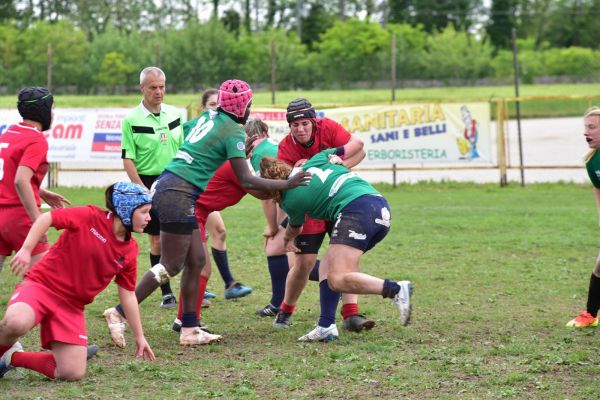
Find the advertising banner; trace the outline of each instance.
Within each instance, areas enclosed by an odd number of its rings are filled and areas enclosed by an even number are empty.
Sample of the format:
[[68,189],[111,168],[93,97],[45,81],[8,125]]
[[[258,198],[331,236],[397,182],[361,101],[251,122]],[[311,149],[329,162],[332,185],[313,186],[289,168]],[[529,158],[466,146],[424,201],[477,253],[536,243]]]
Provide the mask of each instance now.
[[[364,141],[366,156],[361,164],[429,164],[446,163],[493,164],[493,158],[490,124],[490,111],[488,103],[421,103],[423,104],[378,105],[318,110],[318,114],[332,119],[340,123],[351,133],[356,134]],[[269,126],[271,134],[276,139],[280,139],[290,131],[283,110],[256,109],[250,116],[263,119]]]
[[[65,109],[57,108],[54,112],[54,118],[52,126],[45,134],[49,143],[48,161],[53,162],[88,162],[119,161],[121,157],[121,123],[123,119],[131,110],[130,108],[80,109]],[[16,109],[6,110],[0,109],[0,135],[11,125],[22,120]],[[182,108],[180,110],[185,121],[187,114],[187,110]]]

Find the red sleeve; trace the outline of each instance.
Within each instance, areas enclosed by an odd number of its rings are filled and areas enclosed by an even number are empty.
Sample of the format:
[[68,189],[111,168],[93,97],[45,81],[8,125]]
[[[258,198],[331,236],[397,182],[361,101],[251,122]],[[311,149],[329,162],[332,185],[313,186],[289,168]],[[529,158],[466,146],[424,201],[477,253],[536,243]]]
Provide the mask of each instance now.
[[47,163],[47,159],[48,145],[46,140],[37,140],[26,147],[26,148],[19,162],[19,166],[25,166],[31,168],[34,172],[38,169],[41,164]]
[[125,257],[125,267],[120,273],[115,276],[115,282],[121,287],[126,290],[133,291],[135,290],[137,275],[137,257],[139,248],[136,240],[131,236],[130,243],[130,248],[128,253]]
[[277,158],[287,163],[288,164],[293,166],[298,159],[295,159],[292,149],[293,144],[291,140],[291,132],[279,143]]
[[342,146],[348,143],[350,139],[350,133],[343,128],[343,126],[335,121],[328,119],[322,119],[322,124],[323,144],[328,148],[333,148],[337,147]]
[[81,206],[77,207],[55,209],[51,211],[52,221],[52,226],[58,229],[77,229],[94,214],[94,210],[89,206]]

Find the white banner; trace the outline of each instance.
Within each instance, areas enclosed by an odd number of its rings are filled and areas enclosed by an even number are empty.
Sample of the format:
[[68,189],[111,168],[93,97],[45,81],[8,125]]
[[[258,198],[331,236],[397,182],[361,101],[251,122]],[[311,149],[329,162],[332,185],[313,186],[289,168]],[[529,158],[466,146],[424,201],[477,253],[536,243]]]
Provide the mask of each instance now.
[[[50,130],[44,132],[49,144],[48,161],[53,162],[90,162],[117,161],[121,159],[121,123],[125,116],[130,112],[132,108],[80,109],[57,109],[55,111],[53,124]],[[22,120],[17,110],[0,109],[0,135],[11,125]],[[187,110],[180,107],[184,122],[186,120]]]
[[[490,112],[488,103],[425,103],[421,104],[392,105],[378,105],[320,110],[318,114],[332,119],[342,124],[347,130],[364,140],[366,156],[362,163],[379,164],[426,164],[447,163],[492,164],[493,160],[490,120]],[[258,109],[252,112],[251,117],[260,118],[269,125],[271,135],[279,140],[289,132],[284,110]]]

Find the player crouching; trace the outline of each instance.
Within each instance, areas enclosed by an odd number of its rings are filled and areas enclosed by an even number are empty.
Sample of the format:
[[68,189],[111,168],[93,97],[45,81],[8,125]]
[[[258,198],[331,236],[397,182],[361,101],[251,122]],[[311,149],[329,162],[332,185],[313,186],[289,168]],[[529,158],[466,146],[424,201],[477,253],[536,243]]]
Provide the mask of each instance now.
[[[84,309],[114,278],[117,284],[120,301],[129,316],[129,321],[137,344],[135,356],[153,361],[155,357],[144,336],[137,302],[134,291],[137,275],[138,244],[130,232],[141,232],[150,220],[151,198],[147,190],[131,182],[119,182],[109,187],[105,193],[107,211],[93,205],[53,210],[39,217],[32,226],[22,247],[10,263],[12,271],[18,275],[24,274],[24,280],[16,286],[3,319],[0,323],[0,378],[9,370],[18,367],[34,370],[50,378],[74,381],[82,379],[86,373],[87,339]],[[29,268],[31,251],[51,226],[64,230],[55,244],[41,260]],[[30,331],[40,323],[41,346],[50,352],[25,352],[17,340]]]

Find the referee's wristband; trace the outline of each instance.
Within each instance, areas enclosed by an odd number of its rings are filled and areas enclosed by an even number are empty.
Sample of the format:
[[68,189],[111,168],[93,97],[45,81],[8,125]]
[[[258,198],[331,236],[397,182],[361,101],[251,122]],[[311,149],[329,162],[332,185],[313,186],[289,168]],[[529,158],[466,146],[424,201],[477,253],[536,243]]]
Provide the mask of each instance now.
[[344,146],[340,146],[335,149],[334,154],[342,158],[344,157],[345,152],[345,148]]

